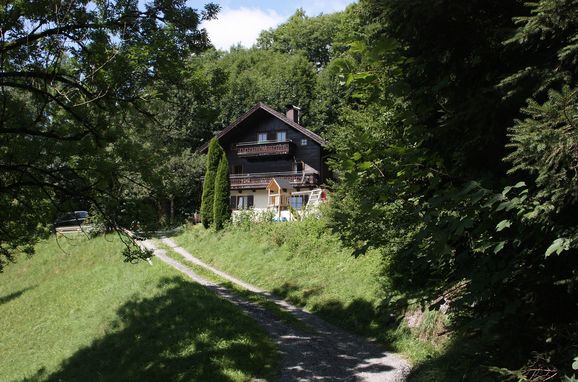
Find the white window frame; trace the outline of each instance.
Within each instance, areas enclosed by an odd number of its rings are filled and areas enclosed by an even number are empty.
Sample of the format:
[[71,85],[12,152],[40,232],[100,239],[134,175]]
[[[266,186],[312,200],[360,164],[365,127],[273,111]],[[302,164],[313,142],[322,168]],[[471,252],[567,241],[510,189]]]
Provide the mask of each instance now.
[[[276,135],[276,139],[278,142],[282,142],[287,140],[287,132],[285,131],[277,131]],[[282,136],[282,138],[279,137]]]
[[[268,140],[267,137],[267,133],[265,132],[263,133],[258,133],[258,142],[266,142]],[[264,140],[263,138],[264,136]]]

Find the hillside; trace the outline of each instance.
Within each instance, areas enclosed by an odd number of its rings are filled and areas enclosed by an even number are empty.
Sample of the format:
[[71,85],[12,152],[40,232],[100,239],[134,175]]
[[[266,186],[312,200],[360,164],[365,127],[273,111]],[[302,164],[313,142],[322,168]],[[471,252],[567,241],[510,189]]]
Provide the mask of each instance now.
[[118,380],[241,381],[256,378],[268,378],[274,373],[277,360],[275,347],[256,324],[231,305],[154,259],[152,265],[143,262],[136,264],[123,263],[121,254],[122,245],[113,235],[90,240],[78,236],[46,241],[37,246],[37,254],[30,259],[22,259],[5,270],[0,287],[0,371],[2,381],[49,381]]

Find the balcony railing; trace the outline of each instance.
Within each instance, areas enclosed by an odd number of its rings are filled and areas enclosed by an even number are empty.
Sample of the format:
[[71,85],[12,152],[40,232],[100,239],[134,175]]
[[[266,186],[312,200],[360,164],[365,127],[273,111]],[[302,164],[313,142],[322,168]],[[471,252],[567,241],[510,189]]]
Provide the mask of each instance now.
[[274,141],[244,142],[236,144],[236,148],[237,156],[243,157],[279,156],[290,155],[294,148],[294,144],[291,140],[279,141],[275,140]]
[[294,188],[309,187],[314,187],[318,185],[318,174],[314,173],[294,172],[272,172],[268,173],[238,174],[230,174],[230,181],[231,189],[250,189],[265,188],[273,178],[284,179],[288,181]]

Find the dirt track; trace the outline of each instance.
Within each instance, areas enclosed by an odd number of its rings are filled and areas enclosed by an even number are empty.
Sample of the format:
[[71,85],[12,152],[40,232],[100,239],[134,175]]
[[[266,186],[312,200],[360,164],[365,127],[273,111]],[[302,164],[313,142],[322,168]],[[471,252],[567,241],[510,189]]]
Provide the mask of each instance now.
[[156,247],[154,243],[148,240],[144,242],[145,247],[154,251],[157,258],[188,276],[196,282],[208,288],[221,297],[240,307],[246,314],[259,323],[277,344],[281,357],[280,374],[276,380],[281,381],[365,381],[370,382],[385,381],[404,381],[410,369],[408,362],[397,354],[388,352],[376,345],[364,339],[345,332],[327,323],[319,318],[240,280],[221,272],[196,258],[169,239],[164,238],[163,242],[188,261],[205,268],[244,288],[263,295],[278,304],[283,309],[290,312],[312,330],[304,331],[284,322],[267,310],[256,304],[246,301],[226,288],[209,281],[197,274],[183,263],[167,256],[165,251]]

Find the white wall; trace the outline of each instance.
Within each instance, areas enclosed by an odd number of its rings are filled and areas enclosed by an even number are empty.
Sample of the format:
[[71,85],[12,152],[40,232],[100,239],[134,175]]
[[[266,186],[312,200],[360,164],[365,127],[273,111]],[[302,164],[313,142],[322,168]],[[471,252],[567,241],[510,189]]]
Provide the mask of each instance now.
[[254,190],[256,191],[248,190],[244,190],[240,192],[236,190],[231,190],[231,196],[239,195],[244,196],[253,195],[254,199],[254,203],[253,208],[257,210],[260,209],[266,209],[268,204],[268,197],[267,190]]
[[[277,212],[276,208],[268,208],[268,194],[267,190],[254,190],[256,191],[248,190],[243,190],[241,193],[237,190],[231,190],[231,196],[235,196],[239,195],[244,196],[253,195],[254,201],[253,209],[256,213],[269,210]],[[281,211],[281,218],[287,220],[293,220],[292,216],[289,210]],[[237,212],[238,211],[233,211],[233,220]]]

